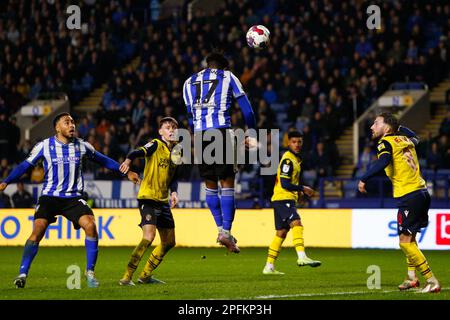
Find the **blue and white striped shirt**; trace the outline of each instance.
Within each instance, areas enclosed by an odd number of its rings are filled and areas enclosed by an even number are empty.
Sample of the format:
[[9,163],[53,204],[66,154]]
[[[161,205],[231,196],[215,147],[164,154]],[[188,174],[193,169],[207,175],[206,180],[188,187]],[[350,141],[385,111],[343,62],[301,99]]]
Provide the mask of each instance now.
[[62,143],[55,137],[50,137],[36,144],[26,161],[34,166],[41,159],[43,159],[44,169],[45,173],[43,187],[41,195],[67,198],[81,196],[84,188],[84,181],[82,171],[82,159],[84,156],[94,159],[96,151],[93,146],[89,143],[81,139],[77,138],[67,144]]
[[203,131],[212,128],[231,128],[230,108],[232,95],[236,99],[245,95],[242,85],[237,77],[231,71],[218,69],[213,69],[207,68],[195,74],[186,80],[183,87],[183,95],[184,101],[188,110],[192,115],[193,119],[194,131]]

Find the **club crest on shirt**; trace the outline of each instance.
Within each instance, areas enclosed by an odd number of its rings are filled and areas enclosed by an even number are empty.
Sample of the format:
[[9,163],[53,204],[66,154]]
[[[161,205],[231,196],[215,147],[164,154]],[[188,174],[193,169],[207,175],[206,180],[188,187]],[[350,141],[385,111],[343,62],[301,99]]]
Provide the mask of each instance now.
[[288,173],[289,171],[290,166],[286,164],[284,164],[282,168],[282,172],[284,173]]
[[152,217],[151,214],[147,214],[145,217],[146,221],[150,221]]

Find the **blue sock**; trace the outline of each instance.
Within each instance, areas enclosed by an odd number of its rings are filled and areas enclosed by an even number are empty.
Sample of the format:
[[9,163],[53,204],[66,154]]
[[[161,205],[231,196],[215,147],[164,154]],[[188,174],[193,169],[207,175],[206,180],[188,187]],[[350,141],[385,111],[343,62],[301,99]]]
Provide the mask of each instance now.
[[19,271],[19,274],[28,274],[28,272],[32,262],[38,251],[39,245],[39,243],[34,241],[28,240],[27,240],[25,244],[21,263]]
[[87,261],[87,266],[86,270],[90,270],[94,271],[95,266],[98,254],[98,239],[96,238],[86,236],[85,242]]
[[223,223],[223,222],[220,199],[219,198],[217,189],[213,189],[205,188],[206,192],[206,202],[214,218],[217,227],[222,227]]
[[235,212],[235,207],[234,188],[222,188],[221,191],[221,205],[223,217],[223,229],[226,230],[230,231],[231,229],[234,218]]

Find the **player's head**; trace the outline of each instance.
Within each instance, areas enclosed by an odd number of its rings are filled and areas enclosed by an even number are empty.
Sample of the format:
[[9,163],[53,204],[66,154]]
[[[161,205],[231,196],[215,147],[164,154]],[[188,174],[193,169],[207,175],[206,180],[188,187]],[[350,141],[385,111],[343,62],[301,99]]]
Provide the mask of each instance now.
[[213,52],[209,54],[208,54],[206,58],[207,67],[210,68],[218,69],[222,69],[223,70],[228,68],[229,67],[229,63],[227,59],[222,53],[217,52]]
[[170,117],[163,117],[159,122],[159,133],[160,135],[165,141],[172,142],[176,141],[176,131],[178,128],[178,123],[174,118]]
[[299,131],[295,130],[288,133],[288,145],[289,149],[296,153],[299,153],[301,150],[303,143],[303,134]]
[[74,120],[69,113],[65,112],[59,114],[54,118],[53,123],[54,128],[57,134],[61,134],[64,137],[68,139],[72,139],[75,135],[75,124]]
[[383,112],[378,115],[375,119],[373,125],[371,126],[372,134],[372,138],[377,139],[382,137],[387,134],[394,133],[398,131],[399,125],[398,119],[392,114],[388,112]]

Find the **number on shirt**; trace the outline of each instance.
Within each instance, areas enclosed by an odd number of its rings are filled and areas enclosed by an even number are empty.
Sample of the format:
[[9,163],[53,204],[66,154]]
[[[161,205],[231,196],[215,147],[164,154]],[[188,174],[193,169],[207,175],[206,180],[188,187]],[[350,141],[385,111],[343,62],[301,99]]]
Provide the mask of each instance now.
[[410,149],[411,148],[407,148],[403,150],[403,156],[409,167],[414,171],[418,170],[417,169],[417,166],[414,159],[413,155]]
[[211,82],[212,84],[202,102],[203,103],[208,103],[211,97],[215,91],[220,80],[216,79],[211,80],[196,81],[191,83],[196,87],[196,95],[194,100],[194,104],[200,104],[201,97],[203,96],[202,90],[203,86],[203,84],[208,84],[208,86]]

